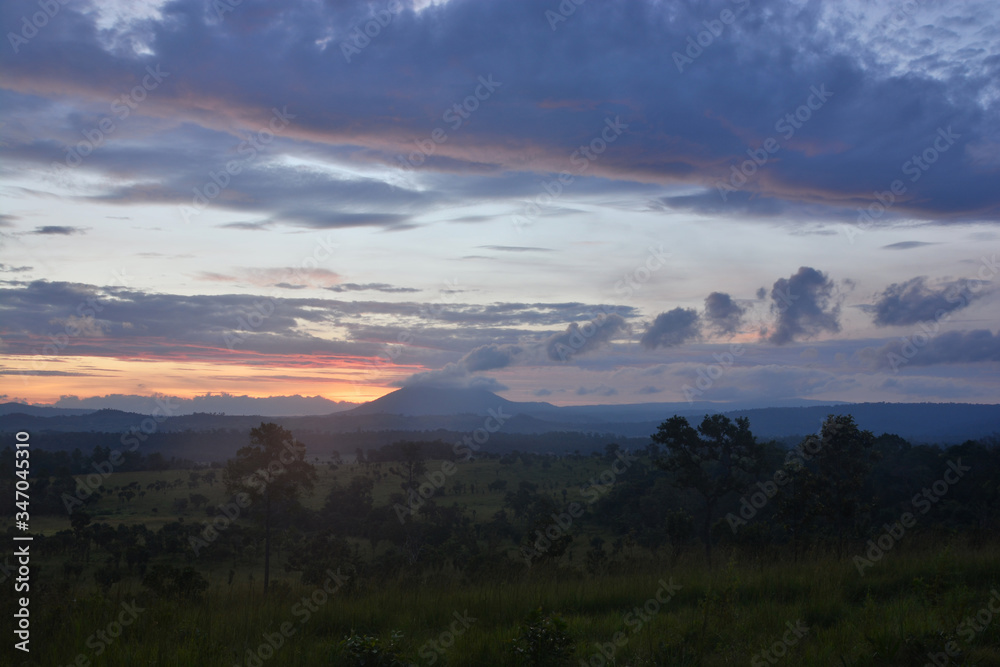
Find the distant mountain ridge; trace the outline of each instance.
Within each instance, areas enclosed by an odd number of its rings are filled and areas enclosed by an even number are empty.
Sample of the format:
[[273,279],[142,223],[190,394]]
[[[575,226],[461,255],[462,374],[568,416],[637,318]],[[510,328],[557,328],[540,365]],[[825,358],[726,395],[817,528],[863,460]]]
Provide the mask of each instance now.
[[37,406],[14,402],[0,403],[0,415],[17,414],[23,414],[46,417],[53,416],[75,416],[89,414],[97,411],[93,409],[82,409],[60,408],[45,406]]
[[[264,420],[277,422],[292,430],[335,433],[358,431],[433,431],[470,432],[481,427],[488,415],[504,417],[503,432],[529,434],[556,432],[602,433],[629,437],[648,437],[662,421],[676,414],[685,416],[696,425],[705,414],[722,413],[732,418],[746,416],[755,435],[763,439],[801,436],[816,432],[828,414],[852,414],[861,428],[880,434],[893,433],[916,443],[929,442],[948,444],[1000,434],[1000,405],[941,403],[904,404],[900,403],[825,404],[809,401],[791,401],[792,406],[778,407],[707,403],[656,403],[560,407],[544,402],[514,402],[488,391],[409,386],[352,409],[332,414],[303,416],[226,415],[202,413],[155,419],[157,432],[232,430],[246,431]],[[0,431],[7,433],[19,430],[121,433],[149,425],[147,415],[115,410],[79,411],[8,404],[0,405]]]

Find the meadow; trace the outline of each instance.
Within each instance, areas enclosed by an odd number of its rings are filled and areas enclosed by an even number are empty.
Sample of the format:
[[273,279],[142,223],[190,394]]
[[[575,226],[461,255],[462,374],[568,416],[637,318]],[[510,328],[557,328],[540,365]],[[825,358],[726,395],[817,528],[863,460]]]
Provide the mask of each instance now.
[[[33,644],[29,658],[6,647],[11,665],[247,665],[620,665],[1000,665],[1000,613],[1000,570],[1000,546],[959,533],[906,535],[862,574],[852,559],[818,547],[794,559],[786,550],[721,545],[710,569],[697,545],[678,551],[643,549],[627,540],[597,568],[587,567],[587,545],[597,538],[610,545],[616,531],[582,518],[571,529],[574,539],[561,558],[529,565],[519,560],[515,544],[501,545],[509,566],[463,569],[447,558],[390,572],[334,567],[319,581],[307,584],[283,567],[296,543],[289,537],[276,542],[270,591],[263,593],[259,551],[237,558],[213,558],[211,543],[203,554],[152,558],[149,568],[161,561],[195,568],[208,586],[194,595],[171,595],[151,589],[140,573],[124,569],[120,580],[100,586],[94,576],[107,554],[96,543],[82,562],[77,550],[37,543],[33,562]],[[220,479],[207,483],[204,469],[117,473],[106,479],[104,497],[86,507],[95,524],[142,526],[153,531],[178,522],[201,525],[228,496]],[[436,504],[458,506],[479,526],[505,507],[505,493],[528,481],[560,507],[585,497],[582,490],[609,467],[599,456],[530,464],[493,458],[457,464]],[[372,496],[375,506],[390,503],[400,484],[389,463],[332,467],[323,461],[313,493],[303,496],[303,507],[319,511],[329,490],[362,473],[374,481]],[[32,532],[55,537],[70,527],[66,516],[39,516]],[[356,557],[365,564],[389,549],[384,543],[351,538]],[[146,492],[123,501],[113,491],[136,487]],[[427,475],[442,468],[443,461],[427,461]],[[498,479],[508,482],[505,490],[486,488]],[[190,500],[196,493],[206,498],[195,507]],[[13,531],[6,519],[0,530]]]

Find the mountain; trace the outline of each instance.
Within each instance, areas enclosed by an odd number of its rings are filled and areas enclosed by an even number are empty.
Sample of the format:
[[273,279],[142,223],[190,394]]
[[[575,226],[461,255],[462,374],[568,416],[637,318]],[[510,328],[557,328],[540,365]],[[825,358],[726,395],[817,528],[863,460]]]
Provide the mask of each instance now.
[[158,419],[137,413],[114,410],[76,411],[8,404],[0,406],[0,432],[8,433],[23,430],[39,432],[122,433],[141,428],[161,433],[226,431],[245,433],[262,421],[273,421],[298,433],[329,434],[391,431],[398,432],[427,433],[440,430],[453,434],[469,433],[484,426],[488,416],[503,417],[502,433],[529,435],[559,432],[611,435],[644,438],[655,432],[659,423],[676,414],[684,416],[695,426],[705,414],[722,413],[732,418],[748,417],[753,433],[762,439],[798,437],[817,432],[823,420],[830,414],[852,414],[860,427],[876,434],[893,433],[914,443],[951,444],[1000,434],[1000,405],[871,403],[857,404],[827,404],[798,400],[779,407],[761,407],[750,404],[698,403],[655,403],[559,407],[545,402],[514,402],[482,389],[455,389],[408,386],[350,410],[329,414],[307,416],[194,414]]
[[63,416],[76,416],[89,414],[96,411],[92,409],[76,409],[36,406],[20,403],[9,402],[0,404],[0,415],[19,414],[42,417]]
[[894,433],[914,443],[953,443],[1000,434],[1000,405],[937,403],[906,404],[902,403],[863,403],[832,406],[796,408],[772,408],[726,412],[730,418],[744,416],[749,419],[752,432],[760,438],[774,438],[817,433],[824,419],[831,414],[851,414],[860,428],[879,434]]
[[503,409],[506,414],[534,414],[537,410],[547,414],[561,409],[549,403],[521,402],[514,402],[483,389],[462,389],[431,387],[405,387],[345,412],[355,415],[387,414],[409,416],[450,415],[473,414],[487,416],[490,410]]

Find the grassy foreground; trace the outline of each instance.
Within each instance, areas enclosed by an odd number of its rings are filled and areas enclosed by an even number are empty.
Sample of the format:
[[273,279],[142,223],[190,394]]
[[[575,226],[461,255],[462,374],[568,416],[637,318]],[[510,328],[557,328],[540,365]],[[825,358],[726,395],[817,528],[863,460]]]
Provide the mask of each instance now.
[[[1000,609],[1000,551],[995,548],[976,551],[956,547],[934,552],[891,553],[861,576],[850,560],[820,559],[797,563],[728,562],[710,572],[693,554],[670,570],[654,568],[588,578],[573,571],[532,568],[513,581],[469,583],[446,571],[415,581],[396,580],[376,586],[349,581],[331,582],[332,595],[319,588],[280,581],[265,598],[244,571],[232,579],[215,574],[201,602],[157,601],[135,581],[124,580],[102,595],[89,583],[34,599],[31,657],[4,649],[16,665],[199,666],[238,665],[301,666],[354,664],[340,644],[347,635],[372,635],[385,647],[396,634],[399,653],[409,663],[421,665],[516,665],[512,642],[521,632],[526,617],[536,608],[564,618],[571,643],[573,665],[926,665],[938,654],[939,665],[1000,665],[1000,616],[988,608]],[[944,652],[949,641],[962,652],[955,657]]]

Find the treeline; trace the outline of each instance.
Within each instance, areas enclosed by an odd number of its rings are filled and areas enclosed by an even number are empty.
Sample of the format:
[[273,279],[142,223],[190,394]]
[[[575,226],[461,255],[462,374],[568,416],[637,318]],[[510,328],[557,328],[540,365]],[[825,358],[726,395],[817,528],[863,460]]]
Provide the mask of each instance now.
[[[167,460],[194,461],[193,465],[223,463],[247,442],[247,429],[213,429],[146,433],[141,431],[130,433],[32,431],[32,449],[54,453],[91,452],[96,447],[118,450],[130,457],[130,465],[137,465],[155,453]],[[360,448],[364,456],[382,457],[380,449],[397,447],[401,441],[443,442],[449,452],[469,437],[469,433],[439,429],[432,431],[409,431],[397,430],[332,433],[328,431],[292,430],[298,442],[304,444],[310,458],[328,459],[332,456],[356,456]],[[555,432],[543,434],[523,434],[496,432],[482,446],[482,451],[505,453],[517,450],[561,454],[597,451],[617,436],[593,433]],[[618,438],[617,441],[628,447],[644,447],[648,438]],[[0,440],[13,442],[14,434],[0,434]],[[158,470],[151,467],[130,467],[129,470]],[[138,459],[132,454],[146,454]],[[84,471],[73,468],[76,474]]]
[[[168,458],[158,451],[145,455],[140,451],[133,451],[96,444],[92,448],[90,454],[86,454],[79,446],[71,451],[59,450],[51,450],[43,448],[44,436],[32,436],[31,463],[32,477],[38,478],[71,475],[83,475],[95,472],[95,465],[103,464],[111,459],[113,452],[117,452],[114,461],[121,461],[114,465],[114,470],[124,472],[176,470],[197,468],[195,461],[184,458],[172,457]],[[13,449],[7,446],[0,454],[0,472],[6,473],[14,459]]]
[[[40,540],[59,553],[87,558],[96,544],[107,557],[101,576],[105,582],[130,570],[141,575],[151,558],[195,566],[201,563],[240,565],[258,563],[273,549],[277,561],[312,584],[330,569],[346,568],[356,583],[447,570],[472,579],[517,576],[527,567],[543,566],[595,573],[626,571],[637,561],[674,560],[696,549],[704,549],[709,563],[717,550],[759,558],[800,558],[813,553],[835,553],[868,568],[889,551],[940,542],[973,548],[997,541],[1000,531],[1000,449],[995,442],[970,441],[953,447],[913,446],[900,437],[860,431],[850,416],[831,416],[818,434],[804,438],[792,450],[775,442],[758,442],[745,422],[714,414],[695,427],[679,416],[665,421],[643,450],[629,450],[613,442],[594,454],[557,457],[524,452],[489,455],[501,466],[536,466],[554,469],[543,481],[511,484],[500,478],[475,481],[462,475],[463,461],[451,461],[449,441],[405,441],[386,446],[353,465],[351,479],[331,486],[318,510],[300,503],[300,491],[312,485],[316,471],[290,433],[278,427],[272,448],[246,447],[218,473],[230,499],[215,506],[193,495],[191,503],[205,518],[169,523],[156,533],[91,523],[88,501],[70,517],[72,529]],[[501,509],[481,517],[456,500],[467,493],[496,495]],[[375,482],[389,478],[398,489],[383,502],[374,501]],[[555,481],[585,477],[583,485]],[[55,490],[68,479],[47,482]]]

